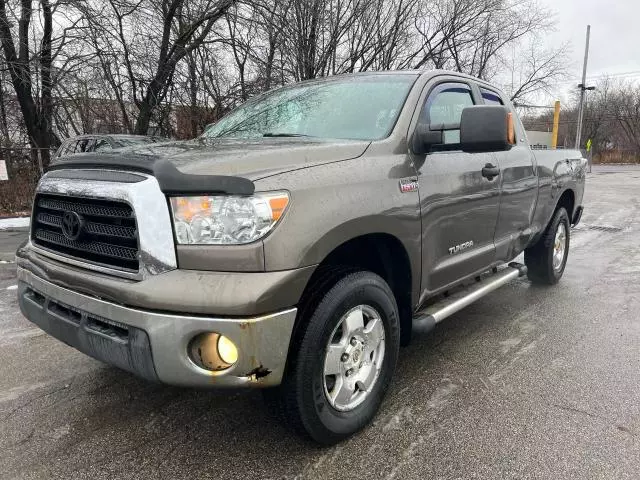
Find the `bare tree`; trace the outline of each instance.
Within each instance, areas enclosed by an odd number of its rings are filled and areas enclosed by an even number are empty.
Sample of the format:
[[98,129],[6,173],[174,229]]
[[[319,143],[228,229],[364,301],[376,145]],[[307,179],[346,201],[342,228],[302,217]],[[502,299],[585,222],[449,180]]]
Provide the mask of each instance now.
[[551,94],[556,86],[568,78],[568,72],[567,65],[569,64],[568,55],[569,48],[568,43],[554,48],[544,47],[540,38],[534,37],[529,40],[528,48],[520,48],[520,42],[512,46],[512,55],[507,59],[503,61],[504,70],[511,73],[510,83],[505,86],[510,96],[512,101],[522,101],[541,93]]
[[[420,4],[421,10],[415,24],[419,40],[418,47],[410,58],[410,65],[419,68],[428,66],[453,70],[489,80],[499,79],[505,70],[513,72],[510,90],[514,99],[519,98],[550,89],[552,85],[566,75],[565,63],[567,55],[567,45],[551,49],[540,48],[539,37],[553,28],[553,16],[533,0],[445,0],[437,2]],[[516,59],[505,60],[506,54],[517,47],[520,52]]]
[[[205,43],[216,22],[224,16],[236,0],[108,0],[107,5],[87,1],[84,10],[92,34],[90,40],[91,47],[96,51],[105,77],[116,95],[124,121],[134,133],[147,134],[154,115],[168,94],[178,63]],[[130,119],[127,106],[130,101],[138,108],[135,120]],[[108,24],[105,18],[112,19]],[[156,27],[160,34],[155,35]]]
[[8,90],[10,81],[8,82],[6,78],[6,73],[8,72],[7,67],[2,56],[0,56],[0,137],[0,146],[7,146],[11,144],[11,136],[9,124],[9,116],[8,111],[9,97]]
[[[591,139],[595,155],[606,155],[610,154],[619,161],[623,154],[637,161],[640,154],[640,86],[636,83],[619,81],[605,77],[596,82],[596,90],[589,93],[586,102],[582,135],[584,139]],[[576,90],[572,105],[563,107],[560,117],[559,138],[564,139],[566,145],[573,145],[576,131],[578,112],[578,93]],[[537,116],[530,116],[523,119],[526,128],[533,130],[551,130],[553,113],[549,111]]]
[[417,12],[418,0],[375,0],[368,3],[368,8],[361,11],[346,33],[346,41],[336,48],[333,73],[348,73],[356,71],[379,70],[388,70],[400,67],[407,62],[413,39],[413,20]]
[[[11,87],[0,78],[0,94],[5,98],[16,92],[32,146],[55,142],[55,136],[98,131],[175,134],[193,136],[237,104],[258,93],[289,82],[349,72],[403,68],[447,68],[502,83],[516,100],[550,91],[564,73],[565,49],[542,49],[535,40],[553,26],[552,17],[533,0],[97,0],[0,0],[0,31]],[[0,108],[0,134],[6,135],[10,116]],[[29,23],[33,14],[40,20]],[[508,55],[517,48],[518,56]]]
[[58,104],[57,89],[73,71],[77,69],[92,52],[80,52],[78,39],[80,34],[78,27],[80,20],[76,6],[78,0],[19,0],[1,0],[0,5],[0,40],[6,68],[10,79],[13,93],[3,87],[2,92],[4,105],[11,103],[4,99],[8,97],[14,98],[20,110],[21,116],[20,122],[24,129],[28,142],[34,149],[34,156],[39,149],[41,155],[39,159],[45,166],[49,160],[49,150],[58,144],[55,121]]
[[[275,79],[276,75],[276,68],[278,68],[280,83],[283,84],[283,71],[282,52],[284,32],[282,25],[282,19],[287,18],[292,4],[295,0],[274,0],[265,2],[255,2],[253,11],[254,17],[254,21],[257,22],[259,33],[262,33],[264,40],[253,51],[253,59],[263,80],[263,90],[269,90],[273,84],[279,82]],[[279,64],[276,65],[277,55],[279,54]]]
[[640,154],[640,85],[633,85],[623,84],[621,89],[615,92],[610,98],[611,112],[619,127],[624,141],[629,149],[634,151],[636,154]]
[[[52,131],[53,104],[52,97],[53,86],[51,69],[53,61],[53,9],[49,0],[40,0],[37,8],[43,20],[43,28],[39,51],[31,52],[30,24],[34,10],[33,2],[29,0],[21,0],[16,39],[7,9],[8,0],[0,0],[0,39],[11,80],[22,114],[30,144],[34,148],[43,150],[42,161],[46,164],[49,160],[48,150],[55,142]],[[34,74],[39,76],[39,86]]]
[[346,41],[349,32],[367,9],[370,3],[365,0],[302,0],[293,3],[287,16],[281,26],[284,32],[284,55],[290,72],[295,80],[301,80],[310,79],[335,73],[335,62],[339,51]]

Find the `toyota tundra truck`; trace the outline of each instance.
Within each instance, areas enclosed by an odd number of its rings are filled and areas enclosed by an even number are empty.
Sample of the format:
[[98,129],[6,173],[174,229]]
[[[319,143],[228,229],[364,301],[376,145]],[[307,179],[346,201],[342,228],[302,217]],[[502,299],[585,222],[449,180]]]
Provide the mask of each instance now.
[[[34,200],[29,241],[17,250],[18,298],[23,314],[47,333],[90,356],[151,381],[187,387],[259,387],[276,415],[317,442],[332,445],[364,427],[374,416],[392,379],[401,346],[472,302],[522,275],[539,284],[557,284],[564,272],[570,244],[570,228],[581,220],[586,160],[575,150],[532,151],[512,103],[501,90],[482,80],[447,71],[397,71],[336,76],[294,84],[255,97],[206,129],[202,137],[184,142],[146,145],[110,153],[95,153],[57,158],[39,182]],[[524,251],[524,264],[512,262]]]

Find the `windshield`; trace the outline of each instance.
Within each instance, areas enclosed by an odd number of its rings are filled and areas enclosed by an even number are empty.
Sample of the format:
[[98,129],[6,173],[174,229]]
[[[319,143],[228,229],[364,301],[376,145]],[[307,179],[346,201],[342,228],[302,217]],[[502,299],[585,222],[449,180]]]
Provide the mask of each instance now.
[[253,138],[268,136],[305,136],[327,138],[373,140],[388,137],[416,76],[408,74],[345,77],[317,82],[300,84],[276,90],[249,101],[207,129],[202,136],[206,138],[224,137]]

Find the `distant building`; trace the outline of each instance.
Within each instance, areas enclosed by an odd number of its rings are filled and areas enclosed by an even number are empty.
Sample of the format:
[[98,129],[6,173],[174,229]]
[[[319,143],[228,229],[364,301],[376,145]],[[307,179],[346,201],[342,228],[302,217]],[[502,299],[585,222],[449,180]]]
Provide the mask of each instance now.
[[533,131],[529,130],[526,132],[530,145],[532,149],[541,149],[539,150],[551,149],[552,145],[552,132],[537,131]]

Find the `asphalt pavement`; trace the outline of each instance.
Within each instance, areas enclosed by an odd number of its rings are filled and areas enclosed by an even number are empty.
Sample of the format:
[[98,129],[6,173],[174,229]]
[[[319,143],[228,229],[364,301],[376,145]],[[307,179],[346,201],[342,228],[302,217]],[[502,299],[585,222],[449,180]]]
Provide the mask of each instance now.
[[[402,350],[395,381],[373,425],[342,444],[322,449],[289,432],[268,416],[258,392],[218,393],[165,387],[149,383],[87,357],[41,332],[20,315],[16,299],[14,264],[0,264],[0,478],[92,479],[131,478],[202,479],[262,478],[341,479],[367,478],[520,479],[628,479],[640,477],[640,188],[640,168],[595,168],[588,181],[583,222],[572,234],[569,261],[563,280],[556,287],[535,287],[520,279],[481,299]],[[8,241],[0,231],[0,246]]]

